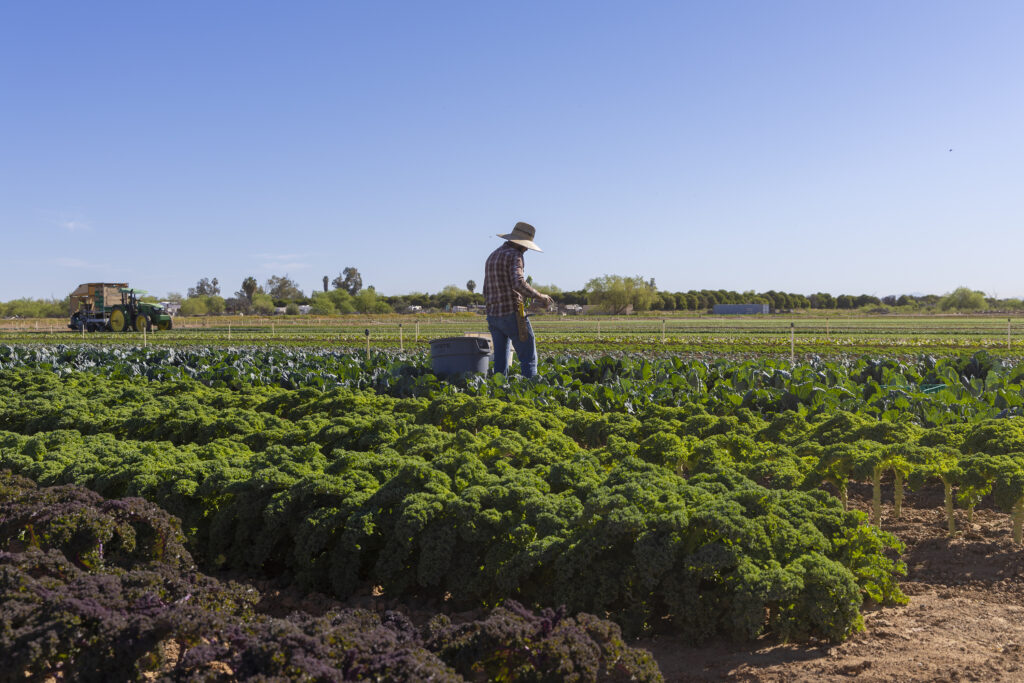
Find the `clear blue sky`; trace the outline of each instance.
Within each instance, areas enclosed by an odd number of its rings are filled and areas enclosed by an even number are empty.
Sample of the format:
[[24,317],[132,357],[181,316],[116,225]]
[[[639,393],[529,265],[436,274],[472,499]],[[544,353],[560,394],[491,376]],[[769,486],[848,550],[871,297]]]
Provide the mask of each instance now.
[[1000,297],[1024,296],[1024,2],[869,1],[535,2],[250,1],[84,2],[35,0],[0,4],[0,230],[5,258],[0,274],[0,298],[63,296],[82,281],[125,280],[159,294],[186,289],[201,277],[218,277],[228,295],[248,276],[290,275],[308,291],[352,265],[383,294],[428,291],[483,278],[483,260],[518,219],[534,223],[544,253],[527,255],[527,271],[538,282],[575,290],[602,273],[655,277],[659,288],[887,294],[945,293],[962,284]]

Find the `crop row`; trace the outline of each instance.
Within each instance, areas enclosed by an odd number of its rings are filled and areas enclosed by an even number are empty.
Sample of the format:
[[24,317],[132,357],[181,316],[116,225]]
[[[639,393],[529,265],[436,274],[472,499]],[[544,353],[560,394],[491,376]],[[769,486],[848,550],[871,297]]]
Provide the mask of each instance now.
[[[258,452],[272,446],[318,446],[325,453],[335,449],[372,450],[387,447],[403,453],[452,448],[453,432],[468,430],[474,438],[460,440],[462,446],[483,450],[489,438],[516,439],[508,453],[527,451],[525,464],[548,461],[605,445],[615,435],[643,449],[644,459],[682,471],[690,471],[716,449],[727,454],[723,460],[768,486],[804,486],[830,481],[844,500],[847,480],[871,480],[875,488],[874,521],[878,521],[881,477],[893,477],[898,513],[904,482],[941,481],[946,490],[951,534],[953,486],[969,512],[983,496],[994,491],[999,506],[1014,514],[1014,539],[1021,542],[1022,496],[1018,473],[1024,446],[1019,419],[1004,419],[975,423],[952,423],[941,429],[925,429],[904,418],[892,423],[839,412],[812,427],[800,413],[785,413],[759,432],[749,425],[760,422],[756,412],[740,407],[732,417],[707,415],[701,406],[670,409],[649,405],[636,416],[615,413],[599,414],[544,402],[529,407],[461,395],[438,399],[391,399],[370,393],[336,390],[326,393],[251,387],[243,391],[212,389],[193,383],[151,383],[110,382],[88,374],[64,382],[50,373],[8,373],[0,394],[0,427],[24,434],[64,429],[138,440],[165,440],[177,444],[206,444],[218,439],[235,440]],[[769,454],[762,452],[765,442],[777,447]]]
[[71,679],[82,681],[135,680],[427,680],[448,681],[479,680],[658,681],[662,678],[649,654],[626,646],[616,625],[588,614],[571,615],[548,609],[536,614],[511,601],[481,619],[455,625],[443,614],[418,627],[398,612],[379,614],[362,610],[335,610],[316,617],[296,612],[284,619],[265,616],[256,610],[260,596],[253,588],[233,582],[224,583],[196,572],[175,518],[142,499],[105,500],[93,492],[74,486],[39,488],[27,480],[0,472],[0,662],[0,681]]
[[[840,359],[859,356],[884,355],[912,361],[923,354],[949,356],[981,350],[1019,362],[1024,352],[1024,344],[1018,336],[1010,345],[1004,336],[989,336],[968,332],[951,332],[945,336],[913,333],[885,336],[798,334],[791,349],[789,331],[718,331],[706,333],[670,332],[663,337],[659,331],[587,334],[537,331],[541,358],[563,355],[600,355],[635,354],[720,359],[794,358],[805,361],[823,357]],[[272,332],[268,329],[247,331],[218,328],[201,328],[161,332],[144,340],[168,348],[264,346],[301,349],[327,348],[342,352],[366,351],[367,341],[375,353],[422,353],[429,351],[429,340],[424,335],[415,341],[408,335],[373,329],[368,341],[364,334],[366,328],[335,331],[289,327]],[[51,345],[90,346],[96,344],[111,348],[130,348],[144,343],[142,335],[134,333],[79,336],[64,332],[0,332],[0,342],[15,345]],[[463,328],[449,329],[440,328],[434,336],[441,337],[463,334]],[[471,328],[475,334],[486,333],[486,328],[476,325]]]
[[[662,624],[697,640],[717,633],[750,638],[766,628],[783,637],[843,638],[858,627],[863,595],[882,602],[902,599],[894,581],[902,569],[885,555],[898,544],[826,493],[788,488],[802,467],[799,457],[782,449],[762,478],[777,488],[764,487],[743,474],[754,469],[711,450],[683,472],[679,461],[713,435],[771,427],[751,414],[746,427],[739,417],[716,417],[682,408],[654,410],[642,420],[626,414],[601,414],[462,395],[402,400],[344,388],[325,393],[264,388],[250,393],[204,387],[192,381],[145,383],[23,369],[5,372],[0,427],[0,465],[47,484],[76,483],[110,496],[143,495],[182,519],[192,547],[205,564],[294,577],[303,587],[348,596],[370,582],[391,595],[451,599],[470,605],[491,605],[510,597],[532,604],[564,604],[571,610],[611,615],[631,633]],[[695,431],[686,441],[666,427]]]
[[908,419],[927,426],[1024,415],[1024,367],[1011,366],[983,352],[938,360],[924,355],[914,362],[880,359],[815,360],[794,365],[787,361],[749,360],[744,362],[687,360],[676,357],[562,357],[543,360],[536,379],[472,376],[444,383],[432,374],[428,358],[418,355],[377,353],[368,358],[362,354],[285,348],[178,349],[0,346],[0,368],[43,367],[59,373],[86,372],[118,377],[142,377],[158,380],[193,378],[209,385],[240,389],[262,386],[324,390],[336,387],[367,389],[394,397],[423,397],[460,393],[563,406],[590,411],[634,413],[648,405],[673,406],[697,404],[713,414],[729,414],[743,407],[765,415],[792,410],[811,416],[841,410],[887,420]]
[[[909,364],[870,360],[803,367],[633,359],[581,360],[552,364],[541,383],[482,379],[442,385],[416,361],[378,357],[364,364],[344,355],[286,351],[127,352],[112,362],[108,351],[43,350],[20,369],[0,371],[0,463],[45,483],[78,483],[112,496],[143,495],[183,518],[192,549],[205,565],[293,577],[304,586],[345,596],[370,583],[393,595],[451,599],[469,605],[491,605],[511,596],[532,604],[566,603],[570,609],[611,615],[631,632],[665,625],[696,639],[717,633],[746,638],[767,629],[783,637],[843,638],[858,627],[860,600],[899,601],[899,565],[889,558],[899,545],[840,503],[849,481],[873,481],[878,499],[883,477],[901,489],[934,481],[945,487],[950,520],[954,500],[971,511],[986,495],[1014,516],[1018,541],[1024,485],[1024,443],[1019,418],[981,419],[1019,395],[1019,373],[984,356]],[[814,405],[815,389],[860,395],[856,413]],[[947,407],[945,420],[923,420],[911,399],[932,400]],[[389,395],[404,377],[420,383],[409,399]],[[907,401],[878,412],[875,397],[894,391]],[[805,399],[794,393],[805,379],[814,384]],[[817,489],[827,480],[841,500]]]

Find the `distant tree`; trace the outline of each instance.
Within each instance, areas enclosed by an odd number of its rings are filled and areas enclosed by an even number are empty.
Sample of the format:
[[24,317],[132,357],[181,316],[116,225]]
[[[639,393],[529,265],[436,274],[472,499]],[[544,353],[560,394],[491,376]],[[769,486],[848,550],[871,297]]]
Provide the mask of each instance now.
[[984,310],[988,307],[988,303],[983,292],[969,289],[968,287],[960,287],[943,297],[939,303],[940,310],[949,310],[972,311]]
[[287,304],[285,311],[286,315],[293,315],[291,316],[299,315],[300,312],[298,304],[291,302]]
[[[579,290],[563,291],[559,291],[557,295],[557,301],[562,304],[567,305],[571,304],[576,305],[583,305],[587,303],[587,298],[585,290],[581,289]],[[556,296],[548,292],[544,292],[554,297]]]
[[275,309],[272,297],[265,293],[257,291],[253,296],[252,305],[253,311],[263,315],[267,315],[273,313]]
[[476,283],[473,279],[469,279],[466,284],[466,288],[470,293],[474,292],[476,287]]
[[538,291],[560,301],[564,298],[562,290],[557,286],[552,284],[548,285],[538,284],[534,283],[532,286]]
[[605,275],[600,277],[591,279],[585,286],[588,296],[589,303],[597,305],[607,312],[614,314],[622,314],[631,305],[637,310],[648,310],[657,295],[655,290],[641,276],[627,277],[616,275]]
[[215,315],[219,315],[224,313],[226,309],[226,303],[224,298],[218,295],[212,295],[207,297],[206,298],[206,306],[208,314]]
[[206,278],[202,278],[197,283],[196,287],[188,289],[188,298],[194,298],[202,296],[211,296],[220,294],[220,289],[218,279],[214,278],[210,280]]
[[819,292],[814,294],[810,295],[809,299],[811,308],[816,309],[835,309],[837,304],[836,300],[830,293]]
[[68,314],[70,304],[68,297],[63,300],[51,299],[38,299],[20,298],[4,303],[0,303],[0,317],[33,318],[65,318]]
[[841,295],[836,298],[836,308],[838,309],[849,310],[854,308],[855,298],[851,295]]
[[897,297],[894,295],[888,295],[881,298],[881,303],[887,306],[897,306]]
[[252,302],[253,296],[259,288],[257,280],[253,276],[248,276],[243,281],[241,287],[244,294],[250,303]]
[[225,299],[225,311],[231,314],[242,314],[249,313],[252,307],[250,301],[241,290],[232,297]]
[[667,292],[663,292],[660,294],[663,303],[662,308],[665,310],[676,310],[677,307],[676,298],[674,295]]
[[854,298],[854,307],[859,308],[874,304],[876,306],[881,304],[881,300],[877,297],[870,295],[862,294]]
[[193,316],[206,315],[208,312],[206,301],[206,297],[191,297],[182,302],[179,314],[185,316]]
[[178,292],[171,291],[166,294],[164,300],[171,302],[182,302],[185,298]]
[[296,282],[288,277],[287,274],[283,276],[272,275],[266,282],[266,290],[272,299],[277,300],[288,300],[303,299],[304,295]]
[[392,312],[391,307],[385,302],[378,299],[375,289],[371,286],[361,291],[353,297],[356,310],[361,313],[383,313]]
[[327,295],[330,299],[339,313],[346,314],[356,313],[356,309],[353,298],[345,289],[338,288],[330,291]]
[[430,294],[422,292],[412,292],[404,296],[408,306],[418,306],[426,308],[432,306]]
[[1024,303],[1021,299],[1017,298],[1009,298],[1001,301],[1001,306],[1006,310],[1020,310],[1024,307]]
[[906,306],[914,304],[914,300],[910,297],[904,294],[899,296],[896,300],[895,303],[896,306]]
[[345,289],[350,295],[355,296],[362,288],[362,278],[358,271],[355,267],[346,267],[341,274],[332,280],[332,285],[337,289]]
[[311,304],[311,313],[318,315],[333,315],[337,314],[338,310],[334,302],[327,292],[315,292],[312,297]]
[[329,279],[327,275],[323,275],[323,290],[325,293],[329,291]]
[[469,290],[460,288],[456,285],[446,285],[442,291],[433,297],[435,306],[442,308],[449,306],[467,306],[474,303],[474,296]]

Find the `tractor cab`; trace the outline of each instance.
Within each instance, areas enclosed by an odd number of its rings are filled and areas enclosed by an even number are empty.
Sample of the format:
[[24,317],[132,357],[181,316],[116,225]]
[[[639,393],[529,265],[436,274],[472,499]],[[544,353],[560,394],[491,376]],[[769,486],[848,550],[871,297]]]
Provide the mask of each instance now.
[[171,318],[165,311],[163,306],[159,303],[140,301],[139,296],[147,294],[145,290],[123,287],[119,289],[121,297],[121,306],[115,306],[111,312],[109,325],[111,330],[115,332],[130,330],[141,331],[166,330],[171,329]]

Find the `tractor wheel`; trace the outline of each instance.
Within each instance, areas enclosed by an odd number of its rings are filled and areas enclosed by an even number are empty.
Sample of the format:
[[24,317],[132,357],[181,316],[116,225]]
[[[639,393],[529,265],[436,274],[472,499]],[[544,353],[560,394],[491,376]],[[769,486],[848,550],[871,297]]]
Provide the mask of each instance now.
[[152,327],[148,318],[145,314],[139,313],[134,322],[134,329],[138,332],[151,331]]
[[157,326],[157,329],[161,331],[166,331],[172,329],[172,322],[169,320],[165,321],[160,321]]
[[123,309],[117,308],[112,311],[109,320],[109,325],[112,332],[124,332],[127,326],[127,322]]

